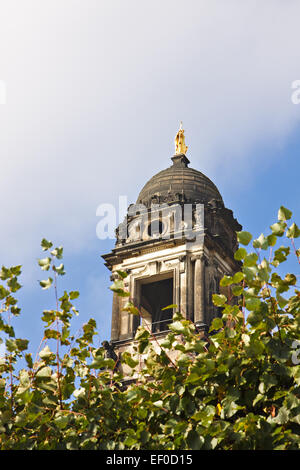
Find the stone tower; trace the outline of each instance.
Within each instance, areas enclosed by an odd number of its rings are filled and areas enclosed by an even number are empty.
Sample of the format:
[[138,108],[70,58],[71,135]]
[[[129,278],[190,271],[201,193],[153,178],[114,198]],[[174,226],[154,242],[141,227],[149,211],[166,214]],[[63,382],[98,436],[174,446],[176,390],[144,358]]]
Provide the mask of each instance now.
[[241,226],[233,216],[233,212],[225,207],[221,196],[215,184],[201,172],[189,167],[189,161],[185,154],[187,149],[184,139],[184,132],[181,127],[175,138],[175,155],[171,158],[172,165],[152,177],[145,185],[138,196],[136,204],[129,206],[127,216],[122,224],[116,230],[116,244],[114,250],[103,256],[107,267],[112,271],[111,280],[116,279],[118,270],[128,272],[124,284],[130,292],[132,301],[141,311],[142,319],[123,310],[124,306],[128,299],[113,295],[111,338],[111,342],[116,352],[121,352],[130,348],[138,325],[142,322],[159,339],[167,334],[173,311],[172,309],[162,310],[166,305],[177,304],[176,310],[195,323],[199,330],[207,330],[212,319],[220,314],[219,309],[212,304],[212,294],[220,292],[219,282],[224,274],[231,275],[240,269],[233,255],[237,247],[236,231],[241,230]]

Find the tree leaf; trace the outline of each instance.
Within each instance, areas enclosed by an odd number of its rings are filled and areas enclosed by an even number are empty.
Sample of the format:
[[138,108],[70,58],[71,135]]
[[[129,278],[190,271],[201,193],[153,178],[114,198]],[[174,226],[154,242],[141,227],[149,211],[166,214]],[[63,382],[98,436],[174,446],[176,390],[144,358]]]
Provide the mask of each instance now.
[[46,280],[44,280],[40,281],[40,286],[41,286],[43,290],[45,290],[51,287],[52,283],[53,283],[53,279],[50,277]]
[[244,245],[248,245],[252,238],[252,234],[246,231],[239,231],[238,233],[237,231],[237,236],[238,242]]
[[245,248],[241,247],[234,253],[234,258],[239,261],[243,260],[247,255],[247,252]]
[[63,256],[63,248],[61,245],[60,247],[56,247],[55,249],[51,251],[52,256],[56,257],[57,259],[61,259]]
[[49,257],[45,257],[47,258],[39,259],[38,258],[38,263],[42,270],[48,271],[50,267],[51,263],[51,258]]
[[286,235],[287,235],[288,238],[298,238],[300,235],[300,230],[296,224],[294,222],[287,231]]
[[278,212],[278,220],[281,221],[285,221],[290,219],[292,215],[292,212],[283,206],[281,206]]
[[281,221],[279,222],[274,224],[270,226],[271,229],[273,234],[280,237],[283,236],[284,233],[287,226],[287,225],[285,222]]
[[223,306],[227,301],[227,297],[222,294],[214,294],[213,293],[212,298],[214,305],[218,306],[219,307]]
[[224,286],[223,287],[231,285],[233,282],[233,278],[230,276],[225,275],[221,280],[220,282],[220,286]]
[[44,238],[43,238],[41,242],[41,246],[44,251],[48,250],[53,246],[52,242],[49,241]]

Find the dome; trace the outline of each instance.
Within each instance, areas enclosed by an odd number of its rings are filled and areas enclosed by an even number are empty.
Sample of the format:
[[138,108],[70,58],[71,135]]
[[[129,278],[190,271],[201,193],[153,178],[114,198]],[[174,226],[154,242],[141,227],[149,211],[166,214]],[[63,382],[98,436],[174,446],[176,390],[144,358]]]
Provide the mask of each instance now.
[[137,204],[144,204],[147,208],[153,203],[169,203],[181,201],[188,203],[201,203],[206,204],[213,199],[217,200],[223,205],[223,200],[216,186],[209,178],[199,171],[188,167],[189,161],[185,155],[181,154],[172,156],[173,166],[161,171],[155,175],[145,184],[138,197]]

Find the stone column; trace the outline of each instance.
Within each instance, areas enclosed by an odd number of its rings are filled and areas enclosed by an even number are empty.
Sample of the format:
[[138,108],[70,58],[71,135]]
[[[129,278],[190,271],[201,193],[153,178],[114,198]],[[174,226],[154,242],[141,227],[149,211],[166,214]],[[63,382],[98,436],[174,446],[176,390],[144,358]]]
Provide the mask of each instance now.
[[115,341],[119,339],[119,325],[120,321],[119,310],[119,297],[115,291],[113,294],[112,317],[111,330],[111,341]]
[[187,303],[188,319],[192,321],[193,320],[194,302],[194,289],[193,268],[193,262],[191,258],[189,258],[186,264],[187,274]]
[[[183,255],[179,257],[178,271],[179,293],[179,299],[180,303],[178,306],[179,310],[184,317],[187,318],[187,295],[186,274],[186,255]],[[177,303],[176,300],[175,303]]]
[[194,275],[194,323],[199,324],[205,324],[205,295],[204,297],[205,291],[205,264],[204,257],[205,256],[201,255],[195,258]]

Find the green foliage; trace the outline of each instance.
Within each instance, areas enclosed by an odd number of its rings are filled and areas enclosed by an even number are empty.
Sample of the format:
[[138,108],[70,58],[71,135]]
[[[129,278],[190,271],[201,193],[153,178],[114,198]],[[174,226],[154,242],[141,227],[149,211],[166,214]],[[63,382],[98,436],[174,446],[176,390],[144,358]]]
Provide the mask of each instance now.
[[[52,271],[52,277],[40,282],[42,289],[52,289],[55,297],[55,309],[43,311],[44,335],[37,355],[27,352],[28,341],[16,337],[11,322],[20,312],[15,294],[21,287],[17,280],[22,267],[3,268],[0,272],[0,297],[1,303],[0,330],[6,337],[6,353],[0,360],[0,449],[170,449],[226,449],[300,449],[300,353],[294,346],[300,343],[300,294],[295,274],[284,274],[274,271],[294,253],[299,264],[299,251],[295,247],[294,239],[299,236],[299,230],[295,222],[288,228],[286,222],[293,214],[282,206],[278,214],[278,221],[271,226],[272,233],[266,236],[262,234],[252,241],[254,252],[249,252],[243,247],[236,252],[235,258],[243,262],[240,271],[231,276],[224,276],[220,284],[229,294],[214,294],[213,301],[222,311],[222,316],[214,319],[207,337],[198,332],[194,324],[175,312],[169,333],[160,341],[144,326],[139,326],[136,332],[134,350],[123,353],[121,358],[114,359],[108,358],[104,347],[96,347],[93,342],[97,328],[95,320],[91,319],[82,327],[79,337],[71,334],[71,323],[73,316],[78,314],[73,302],[79,295],[78,291],[65,292],[59,298],[57,292],[57,278],[64,273],[63,263],[56,267],[56,260],[62,259],[63,247],[54,248],[51,242],[43,239],[41,245],[47,256],[37,261],[43,271]],[[131,314],[140,314],[125,288],[126,273],[120,271],[111,289],[120,296],[129,298],[124,309]],[[238,232],[239,242],[248,247],[253,236],[247,232]],[[277,238],[285,236],[288,244],[275,249]],[[127,376],[122,375],[121,368],[127,368]],[[266,250],[270,250],[269,256],[261,257]],[[168,307],[176,310],[175,304]]]

